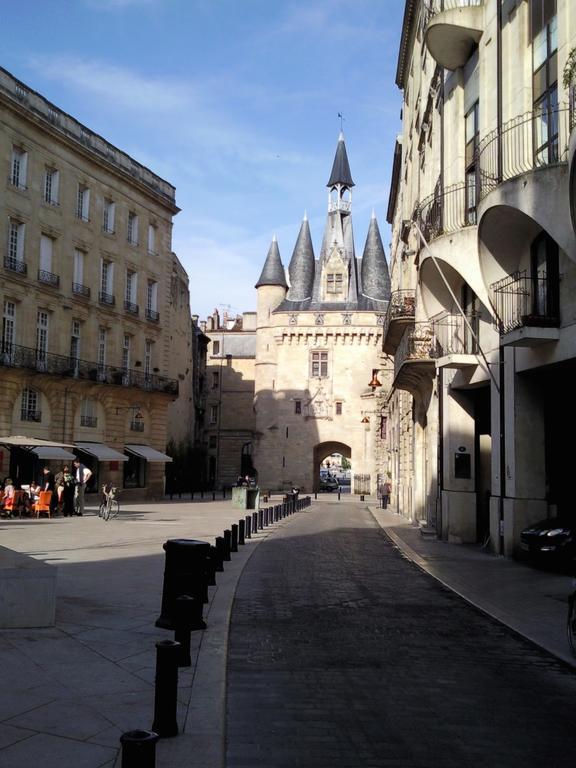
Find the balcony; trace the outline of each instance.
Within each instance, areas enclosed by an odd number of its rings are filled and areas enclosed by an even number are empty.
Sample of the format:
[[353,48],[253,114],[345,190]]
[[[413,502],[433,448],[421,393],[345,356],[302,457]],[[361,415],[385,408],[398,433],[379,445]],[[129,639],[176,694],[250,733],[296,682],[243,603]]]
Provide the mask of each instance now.
[[102,304],[112,306],[115,304],[115,300],[114,295],[108,293],[100,290],[99,295],[99,302]]
[[448,186],[443,190],[436,192],[423,200],[418,209],[418,224],[421,231],[428,243],[443,235],[450,234],[470,226],[474,226],[477,222],[476,203],[476,184],[467,185],[463,183]]
[[81,415],[80,420],[80,424],[82,427],[93,428],[97,427],[98,420],[96,416]]
[[57,288],[60,284],[60,280],[59,276],[55,274],[48,271],[39,269],[38,272],[38,281],[46,285]]
[[0,367],[20,368],[54,376],[99,382],[103,384],[133,387],[151,392],[161,392],[174,396],[178,396],[178,381],[158,375],[114,366],[102,365],[98,363],[54,354],[14,344],[0,342]]
[[16,273],[23,275],[27,275],[27,266],[24,261],[19,259],[12,256],[6,256],[4,259],[4,268]]
[[42,419],[41,411],[37,410],[32,410],[27,408],[23,408],[20,415],[21,421],[24,421],[40,423]]
[[516,117],[490,133],[481,142],[478,150],[479,172],[479,195],[481,200],[504,182],[538,169],[567,162],[568,158],[570,131],[570,109],[566,107],[559,107],[552,110],[535,110]]
[[449,70],[454,70],[465,65],[475,47],[481,38],[484,26],[484,0],[425,0],[424,20],[425,26],[425,41],[431,55],[439,65]]
[[445,312],[430,319],[434,332],[436,343],[435,353],[437,357],[437,366],[454,369],[459,369],[476,365],[478,361],[477,356],[479,349],[477,341],[479,330],[479,313],[471,313],[466,316],[466,321],[461,314],[453,314]]
[[134,315],[138,315],[139,313],[139,306],[131,301],[125,300],[124,303],[124,307],[125,311],[129,313]]
[[544,276],[533,276],[522,270],[506,277],[491,286],[496,313],[499,320],[498,328],[504,345],[511,346],[532,347],[559,339],[559,288],[557,280],[551,280]]
[[393,355],[396,351],[406,327],[414,322],[415,312],[415,290],[400,290],[392,292],[383,327],[383,352]]
[[75,295],[84,297],[85,298],[90,298],[90,288],[80,283],[72,282],[72,291]]
[[160,318],[159,312],[150,308],[146,308],[146,318],[148,321],[155,322],[159,322],[159,316]]
[[145,431],[145,427],[144,422],[143,420],[132,420],[130,423],[130,431],[135,432],[139,432],[141,433]]
[[406,330],[395,355],[394,364],[394,388],[408,391],[415,396],[422,394],[430,385],[435,374],[436,364],[436,359],[438,355],[436,338],[432,324],[428,322],[418,322]]

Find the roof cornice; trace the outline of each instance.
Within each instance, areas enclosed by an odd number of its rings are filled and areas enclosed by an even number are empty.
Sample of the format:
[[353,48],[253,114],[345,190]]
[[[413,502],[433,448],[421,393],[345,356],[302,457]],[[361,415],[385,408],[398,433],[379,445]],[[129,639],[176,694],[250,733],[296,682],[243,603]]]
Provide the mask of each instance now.
[[407,67],[411,42],[415,33],[414,24],[418,7],[421,0],[406,0],[398,58],[396,76],[395,82],[398,87],[403,90],[406,83]]
[[402,143],[400,137],[396,139],[394,153],[392,174],[386,220],[389,224],[393,223],[394,214],[396,206],[399,187],[400,176],[402,163]]

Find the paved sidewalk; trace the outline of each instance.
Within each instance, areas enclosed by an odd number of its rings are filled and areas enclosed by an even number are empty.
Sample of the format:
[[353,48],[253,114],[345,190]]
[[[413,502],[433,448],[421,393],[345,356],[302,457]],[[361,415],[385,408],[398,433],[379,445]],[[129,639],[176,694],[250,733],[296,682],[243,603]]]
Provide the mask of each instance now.
[[576,668],[576,660],[569,648],[566,632],[568,598],[573,589],[571,577],[541,570],[522,563],[490,554],[474,546],[456,545],[422,536],[419,529],[401,516],[372,504],[370,509],[375,519],[408,558],[465,599],[570,665]]

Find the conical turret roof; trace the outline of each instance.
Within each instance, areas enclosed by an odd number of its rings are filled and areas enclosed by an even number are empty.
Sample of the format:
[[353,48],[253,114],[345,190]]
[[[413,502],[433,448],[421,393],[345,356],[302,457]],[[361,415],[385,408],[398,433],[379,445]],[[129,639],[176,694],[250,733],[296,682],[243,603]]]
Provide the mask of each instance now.
[[339,184],[349,187],[353,187],[354,183],[352,179],[343,133],[340,131],[336,152],[330,177],[327,186],[332,187]]
[[281,259],[278,244],[275,236],[274,236],[267,255],[262,272],[258,281],[255,286],[255,289],[265,285],[280,286],[288,289],[284,268]]
[[363,255],[361,270],[362,294],[366,297],[377,300],[390,300],[391,285],[388,267],[376,217],[373,212],[370,223]]
[[289,266],[290,286],[287,299],[291,301],[302,301],[311,298],[314,284],[315,266],[315,259],[310,231],[307,217],[305,214]]

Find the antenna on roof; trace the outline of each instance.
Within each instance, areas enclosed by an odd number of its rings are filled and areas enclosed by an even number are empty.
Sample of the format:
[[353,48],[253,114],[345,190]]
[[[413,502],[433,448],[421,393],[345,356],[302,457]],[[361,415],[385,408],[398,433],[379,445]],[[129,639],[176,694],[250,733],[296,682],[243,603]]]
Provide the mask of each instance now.
[[340,120],[341,133],[342,131],[343,133],[343,121],[346,119],[342,116],[344,115],[340,112],[338,112],[338,117]]

